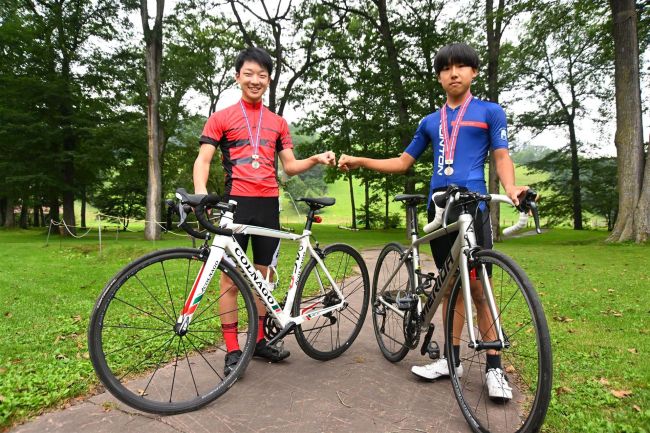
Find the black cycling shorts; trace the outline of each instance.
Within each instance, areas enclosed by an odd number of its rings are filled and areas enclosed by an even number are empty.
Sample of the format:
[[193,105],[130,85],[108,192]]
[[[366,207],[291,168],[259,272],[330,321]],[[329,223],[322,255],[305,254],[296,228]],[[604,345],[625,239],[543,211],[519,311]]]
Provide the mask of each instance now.
[[[493,240],[491,222],[489,209],[483,211],[474,204],[469,206],[469,210],[474,216],[475,232],[477,244],[486,249],[492,249],[493,245]],[[431,250],[437,268],[440,269],[451,249],[451,248],[457,237],[459,232],[456,231],[430,241]],[[448,214],[447,224],[451,224],[457,220],[461,209],[460,206],[456,207],[453,205]],[[435,205],[432,203],[428,210],[428,221],[432,222],[435,216]]]
[[[224,201],[231,200],[236,200],[237,206],[233,220],[234,223],[251,225],[278,230],[280,229],[279,214],[279,197],[258,197],[230,196]],[[249,238],[251,238],[254,264],[265,266],[276,266],[279,252],[280,243],[280,239],[262,236],[252,235],[235,234],[234,238],[246,252],[247,251]]]

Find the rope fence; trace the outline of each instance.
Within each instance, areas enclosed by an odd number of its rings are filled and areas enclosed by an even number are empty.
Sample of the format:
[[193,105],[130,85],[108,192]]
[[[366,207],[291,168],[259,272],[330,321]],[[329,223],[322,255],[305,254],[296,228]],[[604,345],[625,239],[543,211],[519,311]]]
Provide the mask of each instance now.
[[[167,227],[166,222],[142,219],[128,219],[123,217],[99,213],[96,215],[99,249],[99,254],[102,255],[102,231],[107,232],[113,225],[116,231],[115,240],[119,240],[119,232],[122,231],[132,233],[138,233],[138,231],[132,230],[126,227],[127,223],[134,222],[150,223],[155,224],[161,228],[163,234],[171,234],[178,237],[191,239],[194,246],[196,241],[193,237],[186,233],[176,233]],[[45,246],[49,246],[49,242],[50,236],[54,227],[58,227],[62,236],[66,232],[70,236],[76,239],[81,239],[88,236],[93,229],[86,227],[68,225],[64,220],[58,221],[51,219],[48,230]],[[203,231],[198,222],[190,222],[196,225],[198,231]],[[87,231],[80,235],[76,233],[77,229],[82,229]],[[116,223],[110,223],[111,220],[116,221]],[[155,239],[151,241],[155,244]]]

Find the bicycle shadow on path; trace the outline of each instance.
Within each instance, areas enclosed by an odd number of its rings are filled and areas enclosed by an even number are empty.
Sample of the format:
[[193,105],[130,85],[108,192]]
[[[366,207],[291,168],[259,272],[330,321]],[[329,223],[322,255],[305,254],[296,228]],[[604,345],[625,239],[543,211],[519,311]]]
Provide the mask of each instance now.
[[[243,377],[223,396],[200,410],[178,415],[162,417],[137,411],[121,403],[107,392],[91,397],[85,401],[61,411],[46,413],[10,431],[17,433],[46,432],[77,432],[120,433],[136,431],[164,433],[237,432],[394,432],[402,431],[463,433],[471,432],[460,412],[448,380],[429,382],[421,381],[409,371],[412,365],[428,363],[430,358],[420,356],[419,349],[411,351],[403,361],[394,364],[386,360],[379,351],[373,330],[372,317],[368,313],[361,333],[349,349],[338,358],[325,362],[317,361],[302,353],[294,338],[290,336],[285,339],[285,347],[291,351],[291,356],[279,364],[269,364],[257,359],[252,360]],[[371,280],[379,250],[366,250],[362,254],[367,264]],[[437,313],[435,339],[442,345],[441,315]],[[431,257],[424,256],[423,269],[433,268]],[[516,404],[504,406],[516,416]]]

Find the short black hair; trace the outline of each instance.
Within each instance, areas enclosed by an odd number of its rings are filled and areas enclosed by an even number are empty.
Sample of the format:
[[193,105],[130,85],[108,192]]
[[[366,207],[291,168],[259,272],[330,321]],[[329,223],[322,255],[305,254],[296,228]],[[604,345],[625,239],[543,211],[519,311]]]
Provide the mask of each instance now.
[[477,52],[470,46],[464,43],[454,43],[442,47],[437,53],[434,59],[434,68],[436,75],[440,75],[441,70],[448,66],[456,64],[463,64],[478,70],[480,63]]
[[267,70],[270,76],[273,69],[273,61],[271,57],[264,49],[257,47],[252,46],[245,49],[240,52],[235,61],[235,70],[238,75],[243,65],[247,61],[251,61],[256,63]]

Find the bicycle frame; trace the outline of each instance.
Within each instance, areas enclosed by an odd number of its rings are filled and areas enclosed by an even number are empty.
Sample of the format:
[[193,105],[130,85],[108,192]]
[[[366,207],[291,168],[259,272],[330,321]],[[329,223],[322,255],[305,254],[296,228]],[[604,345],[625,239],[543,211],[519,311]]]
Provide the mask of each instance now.
[[[423,306],[422,301],[418,296],[418,313],[422,318],[422,330],[426,330],[442,301],[449,293],[458,275],[460,276],[467,327],[470,344],[471,348],[481,348],[484,343],[477,340],[474,331],[470,283],[470,278],[467,259],[470,255],[470,251],[477,247],[473,218],[469,213],[462,213],[457,221],[445,227],[440,228],[422,237],[417,238],[417,231],[411,232],[411,243],[404,253],[396,269],[388,278],[378,293],[383,293],[404,263],[411,257],[413,265],[411,278],[419,285],[421,281],[419,275],[421,271],[419,252],[420,245],[427,243],[444,235],[458,231],[459,233],[437,276],[434,280],[432,289]],[[491,313],[495,320],[496,331],[500,346],[495,350],[503,348],[505,341],[498,318],[499,317],[493,295],[490,280],[485,269],[481,273],[483,290]],[[385,301],[381,295],[377,298],[385,307],[390,309],[403,318],[406,313]]]
[[[311,231],[306,229],[299,235],[287,232],[256,226],[233,223],[233,212],[224,212],[221,218],[220,227],[229,229],[238,234],[263,236],[300,242],[298,250],[284,308],[280,307],[279,303],[273,295],[273,284],[263,277],[234,238],[230,236],[216,235],[213,240],[207,260],[203,264],[197,276],[176,325],[183,331],[187,329],[202,297],[206,291],[216,271],[219,264],[226,254],[235,261],[268,310],[278,322],[281,328],[285,328],[291,321],[298,325],[304,322],[341,308],[345,305],[345,297],[325,266],[319,254],[311,244],[310,239]],[[294,302],[298,284],[307,252],[313,257],[341,300],[338,304],[316,310],[309,308],[303,309],[298,316],[291,316],[291,310]]]

